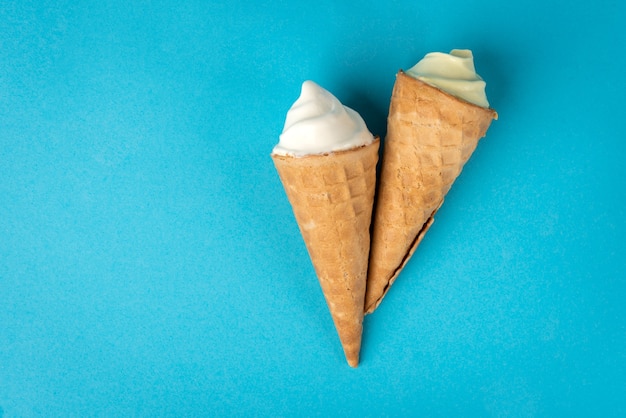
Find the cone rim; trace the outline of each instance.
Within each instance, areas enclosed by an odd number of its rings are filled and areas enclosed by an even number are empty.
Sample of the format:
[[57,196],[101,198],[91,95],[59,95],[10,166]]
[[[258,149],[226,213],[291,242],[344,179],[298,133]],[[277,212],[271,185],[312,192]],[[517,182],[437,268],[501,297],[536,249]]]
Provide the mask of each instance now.
[[380,137],[376,135],[372,141],[372,142],[365,144],[352,147],[352,148],[335,151],[327,151],[322,153],[301,155],[301,156],[289,154],[277,154],[273,152],[270,154],[272,158],[295,159],[316,159],[330,157],[344,154],[365,148],[371,146],[375,144],[380,143]]
[[493,119],[496,120],[498,119],[498,114],[496,110],[490,107],[483,107],[456,96],[441,89],[409,75],[400,68],[396,76],[400,75],[420,84],[424,86],[429,89],[435,90],[452,99],[468,105],[482,110],[492,114]]

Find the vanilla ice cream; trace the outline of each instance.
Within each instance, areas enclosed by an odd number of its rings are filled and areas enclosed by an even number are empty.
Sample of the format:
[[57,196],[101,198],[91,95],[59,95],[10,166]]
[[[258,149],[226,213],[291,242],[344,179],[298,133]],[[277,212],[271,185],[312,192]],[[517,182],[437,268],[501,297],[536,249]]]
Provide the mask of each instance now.
[[454,49],[449,54],[437,52],[429,53],[420,61],[410,69],[406,71],[406,74],[417,79],[446,92],[458,98],[485,108],[489,107],[485,91],[486,84],[482,79],[475,71],[472,52],[469,50],[460,50]]
[[370,144],[374,141],[374,137],[369,131],[360,115],[355,111],[341,104],[338,99],[329,92],[312,81],[304,81],[300,96],[288,111],[283,131],[279,139],[279,143],[273,148],[273,154],[280,155],[302,156],[327,153],[349,149]]

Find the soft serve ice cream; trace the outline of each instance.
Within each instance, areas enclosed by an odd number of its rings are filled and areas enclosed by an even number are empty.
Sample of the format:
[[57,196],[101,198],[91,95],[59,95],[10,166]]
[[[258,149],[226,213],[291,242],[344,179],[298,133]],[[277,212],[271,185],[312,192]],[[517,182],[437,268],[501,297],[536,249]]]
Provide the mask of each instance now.
[[305,81],[302,86],[301,95],[288,112],[283,132],[271,156],[287,195],[321,287],[349,365],[354,367],[358,366],[362,335],[363,311],[370,244],[370,230],[376,179],[376,171],[380,141],[369,132],[362,118],[354,111],[344,106],[330,93],[311,81]]
[[489,105],[485,93],[485,82],[475,73],[472,52],[467,50],[453,50],[450,54],[436,53],[428,54],[416,65],[406,72],[400,71],[396,76],[390,104],[387,129],[378,184],[376,209],[373,220],[365,303],[366,312],[374,311],[413,254],[431,225],[448,192],[497,114]]
[[369,131],[360,115],[355,111],[341,104],[335,96],[312,81],[304,81],[300,96],[288,111],[283,131],[280,136],[279,143],[273,148],[273,154],[280,155],[300,156],[320,154],[351,149],[357,147],[367,145],[374,141],[374,137]]
[[475,70],[472,52],[469,50],[460,50],[454,49],[449,54],[437,52],[429,53],[420,61],[410,69],[406,71],[406,74],[459,98],[482,107],[488,108],[489,104],[486,97],[485,88],[486,84]]

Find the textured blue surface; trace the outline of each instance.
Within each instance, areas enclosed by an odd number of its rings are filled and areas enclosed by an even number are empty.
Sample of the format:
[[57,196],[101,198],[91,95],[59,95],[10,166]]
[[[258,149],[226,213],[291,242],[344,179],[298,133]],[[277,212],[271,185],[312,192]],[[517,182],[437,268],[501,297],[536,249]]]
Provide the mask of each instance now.
[[[624,416],[626,412],[626,219],[626,130],[624,126],[625,2],[609,0],[595,2],[411,1],[228,2],[122,1],[91,2],[7,1],[0,4],[0,416],[399,416],[411,413],[432,416]],[[288,202],[269,156],[303,80],[313,79],[363,115],[373,133],[383,136],[394,74],[430,52],[454,48],[472,48],[491,103],[500,114],[449,194],[431,230],[377,312],[366,317],[361,366],[348,368]]]

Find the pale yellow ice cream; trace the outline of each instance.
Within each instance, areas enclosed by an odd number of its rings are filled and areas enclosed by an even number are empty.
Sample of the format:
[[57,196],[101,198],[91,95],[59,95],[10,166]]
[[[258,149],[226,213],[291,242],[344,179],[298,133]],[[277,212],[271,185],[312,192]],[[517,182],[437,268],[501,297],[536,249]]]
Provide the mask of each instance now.
[[476,72],[474,65],[472,52],[469,50],[460,50],[454,49],[449,54],[437,52],[429,53],[420,61],[410,69],[406,71],[406,74],[446,92],[458,98],[485,108],[489,107],[485,91],[486,84]]

